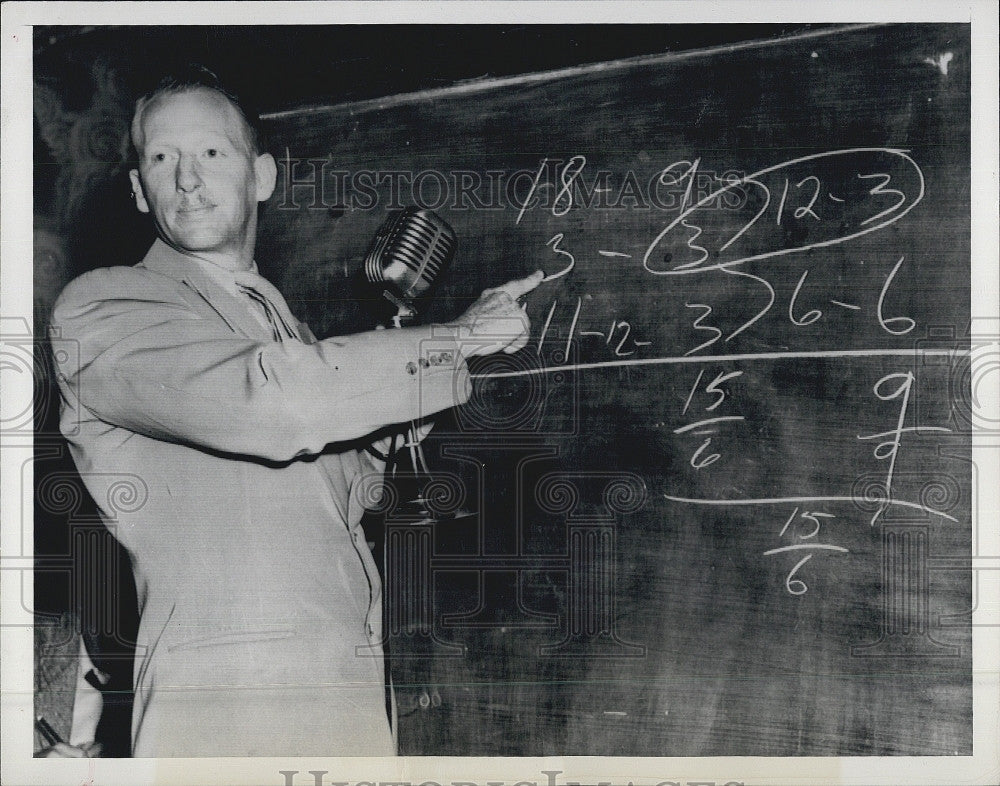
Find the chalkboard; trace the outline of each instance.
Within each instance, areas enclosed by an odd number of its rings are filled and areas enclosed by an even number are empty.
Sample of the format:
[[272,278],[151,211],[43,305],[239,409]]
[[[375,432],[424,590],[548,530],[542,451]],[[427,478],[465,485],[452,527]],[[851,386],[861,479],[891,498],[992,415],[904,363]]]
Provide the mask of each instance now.
[[524,351],[479,362],[471,403],[441,418],[426,451],[435,476],[436,522],[404,520],[388,501],[383,506],[389,647],[399,700],[401,753],[436,755],[969,755],[972,745],[969,357],[970,248],[970,45],[966,25],[901,25],[836,29],[789,39],[601,64],[268,117],[269,146],[279,161],[279,191],[263,211],[259,263],[319,336],[371,327],[379,318],[378,302],[356,285],[364,251],[389,210],[411,204],[436,209],[458,232],[459,254],[424,306],[428,322],[455,317],[485,288],[543,268],[548,280],[527,298],[533,338]]

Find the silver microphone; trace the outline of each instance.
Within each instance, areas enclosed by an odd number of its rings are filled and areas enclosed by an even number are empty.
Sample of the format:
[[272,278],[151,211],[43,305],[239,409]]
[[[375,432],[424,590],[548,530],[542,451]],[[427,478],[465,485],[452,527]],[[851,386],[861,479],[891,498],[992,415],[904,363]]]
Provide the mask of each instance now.
[[369,282],[382,288],[384,296],[400,309],[397,318],[415,316],[414,301],[427,291],[454,256],[457,244],[455,233],[449,224],[432,211],[409,207],[391,214],[378,231],[364,261],[364,273]]
[[[455,234],[450,225],[430,210],[409,207],[391,214],[377,232],[364,261],[364,274],[368,282],[382,289],[383,296],[399,309],[393,319],[393,325],[398,328],[417,315],[413,302],[427,291],[454,256],[457,243]],[[423,476],[430,480],[429,470],[417,434],[417,424],[412,421],[402,445],[409,449],[415,478]],[[389,445],[387,465],[395,467],[397,459],[396,436]],[[421,481],[416,491],[416,497],[410,504],[423,510],[424,504]]]

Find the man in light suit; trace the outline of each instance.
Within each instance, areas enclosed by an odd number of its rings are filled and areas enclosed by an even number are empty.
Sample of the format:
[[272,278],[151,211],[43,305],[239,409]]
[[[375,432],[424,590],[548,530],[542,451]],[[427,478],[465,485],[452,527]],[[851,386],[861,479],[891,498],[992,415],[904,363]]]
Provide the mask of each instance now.
[[254,257],[258,203],[271,197],[277,172],[238,102],[210,80],[168,82],[138,102],[131,130],[139,165],[130,174],[137,207],[152,216],[159,237],[138,266],[99,268],[70,283],[54,308],[53,330],[78,344],[79,356],[55,358],[63,406],[61,425],[78,468],[107,525],[133,558],[141,618],[134,675],[133,756],[258,756],[393,755],[396,746],[385,708],[379,576],[359,522],[372,494],[365,478],[384,469],[380,448],[365,449],[377,430],[464,403],[470,393],[466,357],[498,351],[515,352],[526,344],[530,323],[516,299],[539,284],[542,273],[487,291],[462,317],[446,325],[377,331],[316,341],[273,286],[258,275]]

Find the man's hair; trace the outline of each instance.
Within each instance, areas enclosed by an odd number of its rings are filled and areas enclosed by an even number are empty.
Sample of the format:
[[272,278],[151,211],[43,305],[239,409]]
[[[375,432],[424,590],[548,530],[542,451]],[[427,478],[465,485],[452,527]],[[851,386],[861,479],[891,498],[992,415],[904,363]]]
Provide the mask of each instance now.
[[140,138],[142,118],[148,107],[161,97],[179,94],[199,89],[208,89],[221,95],[235,108],[242,122],[243,132],[249,153],[255,156],[265,152],[263,135],[258,114],[249,102],[224,85],[215,73],[203,65],[191,63],[184,69],[164,76],[154,88],[143,95],[137,100],[132,120],[130,137],[132,144],[133,160],[138,161],[138,149],[137,142]]

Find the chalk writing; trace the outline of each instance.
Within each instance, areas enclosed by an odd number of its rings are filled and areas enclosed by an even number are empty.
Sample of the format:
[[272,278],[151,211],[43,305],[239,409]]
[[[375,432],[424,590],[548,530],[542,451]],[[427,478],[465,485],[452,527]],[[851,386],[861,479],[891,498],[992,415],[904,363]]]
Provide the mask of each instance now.
[[809,311],[801,317],[797,318],[794,314],[795,304],[809,271],[805,270],[802,274],[789,301],[788,310],[788,316],[791,322],[797,326],[806,326],[811,324],[822,317],[822,311],[815,309]]
[[[743,335],[773,312],[778,300],[779,271],[757,266],[752,273],[745,264],[834,245],[889,227],[911,211],[924,198],[924,178],[920,167],[903,149],[858,147],[797,157],[743,176],[731,171],[719,179],[701,171],[701,156],[676,161],[659,170],[658,183],[681,189],[678,213],[652,238],[641,257],[642,271],[658,276],[714,273],[744,281],[749,312],[738,314],[736,323],[714,300],[711,287],[682,301],[696,339],[678,356],[632,357],[653,342],[637,338],[633,320],[616,317],[595,326],[587,294],[550,302],[535,350],[539,357],[556,328],[557,315],[564,326],[557,334],[562,345],[552,356],[553,366],[477,374],[473,377],[515,377],[556,371],[731,362],[740,364],[793,359],[901,358],[907,361],[935,355],[962,356],[969,351],[923,347],[767,352],[703,355],[706,351]],[[764,557],[796,556],[783,580],[784,591],[796,597],[808,593],[806,567],[817,555],[848,554],[850,550],[822,536],[835,514],[814,507],[849,502],[870,511],[871,500],[835,493],[745,498],[694,498],[664,494],[665,499],[690,505],[795,505],[778,534],[779,544],[763,552]],[[877,321],[877,328],[894,337],[913,332],[917,320],[899,313],[893,305],[892,288],[906,261],[901,255],[883,278],[876,300],[852,296],[851,292],[823,292],[815,281],[815,263],[792,274],[780,298],[787,323],[797,329],[825,323],[834,308]],[[701,473],[721,461],[725,453],[724,434],[748,417],[732,410],[731,385],[744,376],[744,370],[710,370],[702,364],[684,400],[679,423],[670,430],[678,440],[695,438],[688,448],[688,466]],[[898,403],[893,428],[871,434],[855,434],[857,440],[874,442],[872,457],[887,464],[872,525],[892,506],[954,521],[947,512],[897,497],[893,484],[904,435],[950,429],[904,425],[916,378],[911,370],[883,375],[871,389],[878,401]],[[516,221],[544,187],[556,192],[548,211],[554,219],[564,219],[574,207],[574,191],[586,166],[586,157],[576,154],[558,169],[557,183],[541,183],[549,159],[543,159]],[[571,241],[564,226],[544,243],[560,263],[543,281],[569,280],[584,252]],[[577,339],[598,339],[614,357],[569,364],[571,344]],[[592,247],[596,259],[630,261],[640,254],[600,243]],[[699,183],[705,177],[719,186],[704,190]]]
[[586,158],[581,155],[575,155],[562,168],[559,175],[560,186],[551,209],[552,215],[558,217],[566,215],[573,206],[573,183],[582,172],[586,165]]
[[[884,303],[890,287],[904,260],[902,256],[888,274],[880,291],[875,310],[879,326],[892,335],[903,335],[913,330],[916,325],[915,320],[907,316],[885,317],[883,311]],[[766,316],[776,302],[775,288],[767,278],[728,266],[718,270],[725,274],[746,278],[763,286],[767,290],[768,300],[763,307],[742,324],[725,336],[724,342],[728,342]],[[824,312],[818,308],[812,308],[797,315],[797,305],[810,272],[807,268],[802,272],[788,301],[786,313],[790,323],[797,327],[808,327],[823,318]],[[687,351],[686,355],[694,354],[715,344],[725,334],[720,328],[706,322],[713,313],[713,306],[705,303],[686,303],[684,307],[703,309],[692,324],[693,329],[712,333],[710,338]],[[863,308],[856,304],[848,303],[835,299],[829,299],[830,303],[849,311],[860,312]]]
[[[903,263],[905,257],[901,257],[888,275],[880,293],[877,304],[877,316],[880,326],[892,335],[903,335],[911,331],[915,326],[914,320],[908,317],[894,317],[887,319],[883,316],[883,305],[890,286],[896,274]],[[900,323],[905,324],[908,326],[895,331],[889,324]]]
[[[693,162],[685,160],[672,163],[662,170],[659,176],[660,185],[681,185],[686,179],[687,183],[685,188],[680,207],[683,212],[691,203],[691,197],[701,159],[697,158]],[[686,168],[679,176],[674,170],[678,168]]]
[[[741,415],[720,415],[700,419],[675,428],[672,433],[679,435],[691,432],[699,436],[718,433],[716,428],[706,428],[721,423],[742,421],[746,418]],[[727,397],[727,392],[722,386],[725,382],[742,376],[743,371],[721,372],[704,388],[704,392],[713,397],[712,401],[703,407],[703,411],[712,412],[724,403]],[[695,450],[689,462],[695,470],[699,470],[716,462],[721,458],[721,454],[717,453],[706,454],[712,443],[712,436],[707,436]],[[686,415],[704,377],[704,369],[701,368],[686,399],[681,414]]]
[[[643,255],[643,268],[654,275],[681,275],[702,272],[836,244],[879,230],[899,220],[922,200],[924,193],[924,179],[921,169],[906,151],[889,148],[851,148],[820,153],[792,159],[739,178],[728,178],[726,184],[686,208],[654,237]],[[758,223],[772,205],[772,191],[767,182],[779,175],[784,184],[774,224],[780,226],[787,210],[790,170],[807,170],[811,166],[821,167],[822,174],[806,172],[796,182],[796,190],[804,191],[805,203],[797,205],[791,214],[814,238],[786,245],[786,235],[765,232]],[[759,205],[740,229],[731,234],[724,214],[712,208],[723,195],[738,188],[756,196]],[[739,245],[745,251],[729,254],[730,258],[705,264],[711,258],[720,257],[752,230],[753,243]],[[858,195],[846,176],[853,168],[855,182],[878,181]],[[831,185],[824,178],[837,180],[837,192],[856,196],[849,199],[833,196]],[[820,195],[824,189],[828,194],[824,212],[820,213]],[[697,227],[699,243],[695,246],[689,232]],[[671,265],[663,268],[659,260],[670,259]],[[837,159],[835,167],[829,166],[832,159]]]
[[763,552],[764,557],[791,552],[809,551],[810,553],[798,561],[785,577],[784,584],[786,591],[793,595],[803,595],[808,591],[808,587],[802,579],[796,578],[798,572],[817,552],[830,551],[841,553],[849,553],[848,549],[837,545],[814,542],[806,543],[819,535],[821,530],[820,519],[834,519],[834,515],[830,513],[806,510],[799,514],[799,506],[796,506],[782,528],[778,537],[783,538],[794,522],[808,521],[813,527],[807,532],[798,532],[794,530],[788,535],[799,542],[774,548]]
[[727,274],[746,277],[758,282],[764,285],[768,291],[769,295],[769,301],[766,306],[762,309],[754,316],[728,335],[725,339],[726,343],[750,327],[760,319],[763,318],[774,304],[776,297],[774,288],[766,279],[738,269],[722,268],[722,272]]
[[551,275],[547,275],[543,278],[541,283],[543,283],[557,279],[569,273],[575,267],[575,256],[571,253],[559,247],[564,238],[564,233],[557,233],[545,244],[552,248],[553,252],[564,257],[569,260],[566,267]]
[[[664,493],[663,497],[668,500],[680,503],[700,505],[727,506],[775,505],[797,502],[824,503],[841,502],[858,503],[863,501],[860,497],[849,495],[790,496],[786,497],[729,499],[695,498],[672,495]],[[922,504],[896,499],[886,500],[886,506],[897,506],[918,511],[954,522],[958,522],[954,516]]]
[[533,197],[539,185],[540,180],[542,176],[547,162],[547,158],[543,158],[527,195],[526,196],[518,214],[515,224],[519,224]]
[[721,416],[719,417],[709,418],[694,422],[678,428],[674,429],[675,434],[685,433],[694,429],[703,427],[710,424],[729,421],[740,421],[745,420],[745,416]]
[[694,364],[715,362],[745,362],[790,359],[829,358],[896,357],[911,360],[932,357],[943,357],[952,360],[971,356],[970,349],[911,347],[902,349],[883,348],[875,349],[792,351],[745,353],[707,356],[669,356],[638,358],[626,358],[604,361],[583,362],[569,365],[544,366],[506,371],[488,371],[472,373],[471,378],[510,378],[580,370],[592,370],[608,368],[635,366]]
[[[883,440],[875,445],[873,452],[875,459],[889,462],[882,491],[884,498],[874,514],[870,522],[873,526],[892,501],[894,472],[903,434],[918,432],[949,432],[950,428],[929,426],[904,427],[909,401],[915,378],[911,371],[887,374],[878,380],[873,387],[873,393],[881,401],[901,400],[895,428],[888,431],[857,436],[857,440]],[[886,389],[897,382],[898,386],[891,390]]]
[[714,334],[711,338],[706,341],[687,351],[684,355],[690,355],[715,343],[723,334],[721,330],[714,326],[709,326],[701,324],[706,318],[712,314],[713,308],[707,304],[697,303],[686,303],[684,307],[705,310],[693,321],[693,328],[697,330],[703,330]]
[[[613,353],[615,357],[622,358],[633,355],[641,348],[651,345],[651,341],[634,338],[632,325],[629,321],[612,319],[607,333],[591,329],[577,331],[583,304],[583,297],[577,297],[568,332],[564,340],[564,348],[553,356],[559,363],[566,363],[571,355],[572,342],[576,336],[585,337],[595,336],[604,339],[604,343]],[[552,300],[535,349],[537,355],[541,356],[546,339],[550,331],[559,300]],[[611,344],[617,338],[617,344]]]

